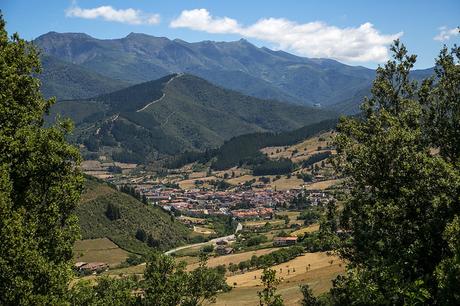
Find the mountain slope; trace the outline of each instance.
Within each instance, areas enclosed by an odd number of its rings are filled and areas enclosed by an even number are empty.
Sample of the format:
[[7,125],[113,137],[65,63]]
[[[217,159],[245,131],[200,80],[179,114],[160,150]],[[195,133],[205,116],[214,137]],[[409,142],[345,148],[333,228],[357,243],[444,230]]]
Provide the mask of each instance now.
[[178,74],[164,77],[160,79],[132,86],[112,93],[81,101],[61,101],[51,109],[51,119],[58,114],[71,117],[77,122],[76,138],[78,142],[84,143],[89,151],[102,152],[118,160],[128,162],[144,162],[165,155],[172,155],[185,150],[201,150],[219,146],[226,140],[238,135],[254,132],[274,132],[290,130],[336,116],[335,113],[320,109],[275,101],[257,99],[234,91],[221,88],[195,76]]
[[41,59],[43,71],[39,76],[42,83],[41,90],[44,96],[48,98],[54,96],[59,100],[85,98],[92,97],[101,94],[106,93],[129,86],[132,83],[125,81],[115,80],[108,77],[84,68],[78,65],[66,62],[52,56],[44,55]]
[[[136,253],[147,253],[151,248],[144,242],[142,242],[135,237],[137,229],[141,229],[145,231],[147,235],[151,234],[153,238],[158,244],[158,248],[163,250],[168,249],[186,242],[189,232],[185,226],[178,222],[173,221],[169,215],[157,207],[147,206],[131,196],[120,192],[104,183],[93,178],[87,177],[84,194],[82,196],[81,202],[76,211],[80,225],[83,239],[90,239],[107,237],[124,249]],[[106,215],[107,208],[109,204],[113,205],[119,209],[120,213],[120,218],[115,220],[110,220]]]
[[183,72],[199,76],[218,85],[237,90],[249,95],[311,105],[317,103],[324,105],[331,105],[354,95],[357,90],[369,85],[375,74],[374,70],[345,65],[333,60],[304,58],[280,51],[274,51],[267,48],[259,48],[242,39],[234,42],[217,42],[207,41],[191,43],[180,40],[170,40],[166,38],[132,33],[121,39],[100,40],[81,33],[61,33],[51,32],[37,38],[34,42],[46,53],[104,75],[111,78],[135,82],[149,81],[172,73]]

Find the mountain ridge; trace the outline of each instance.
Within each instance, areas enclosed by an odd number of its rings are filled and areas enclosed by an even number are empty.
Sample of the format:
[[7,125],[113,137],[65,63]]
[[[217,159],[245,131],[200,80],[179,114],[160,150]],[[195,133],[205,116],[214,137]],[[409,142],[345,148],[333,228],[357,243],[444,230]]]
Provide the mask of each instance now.
[[199,42],[186,42],[182,40],[151,36],[146,34],[132,33],[123,38],[113,39],[96,39],[86,34],[76,33],[62,33],[52,32],[39,37],[33,42],[46,53],[71,63],[76,64],[114,79],[123,80],[135,83],[152,80],[169,74],[182,72],[199,76],[220,86],[239,91],[245,94],[261,98],[267,98],[309,105],[317,104],[331,105],[352,95],[363,86],[370,83],[376,71],[362,67],[349,66],[330,59],[312,59],[301,57],[282,51],[274,51],[265,47],[259,48],[245,40],[226,42],[203,41]]

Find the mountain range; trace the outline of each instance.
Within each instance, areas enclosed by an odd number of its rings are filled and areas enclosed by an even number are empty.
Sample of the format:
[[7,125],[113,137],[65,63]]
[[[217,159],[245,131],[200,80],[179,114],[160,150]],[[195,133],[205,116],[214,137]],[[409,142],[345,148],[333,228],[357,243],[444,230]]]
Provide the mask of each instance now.
[[[323,106],[330,106],[353,98],[364,89],[369,87],[375,75],[375,70],[362,67],[349,66],[331,59],[315,59],[300,57],[281,51],[274,51],[264,47],[260,48],[243,39],[231,42],[220,42],[206,41],[191,43],[177,39],[173,40],[163,37],[156,37],[143,34],[132,33],[121,39],[97,39],[83,33],[62,33],[50,32],[35,39],[34,43],[48,56],[69,64],[77,65],[89,73],[99,75],[101,83],[106,83],[107,79],[119,82],[134,84],[160,78],[172,73],[182,73],[193,74],[225,88],[236,90],[248,95],[264,99],[271,99],[307,105],[319,104]],[[92,96],[76,92],[71,94],[71,98],[82,98]],[[56,69],[45,62],[44,71]],[[101,86],[101,91],[105,91],[108,86]],[[63,80],[67,85],[69,80]],[[44,84],[48,81],[45,77]],[[70,98],[68,94],[64,98]]]

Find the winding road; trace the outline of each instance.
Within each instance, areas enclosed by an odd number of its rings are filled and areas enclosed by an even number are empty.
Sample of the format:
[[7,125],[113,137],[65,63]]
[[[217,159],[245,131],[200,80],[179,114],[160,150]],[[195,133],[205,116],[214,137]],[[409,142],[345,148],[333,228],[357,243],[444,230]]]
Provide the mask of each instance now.
[[206,242],[199,243],[187,245],[179,247],[169,250],[164,253],[165,255],[169,255],[178,251],[186,249],[206,245],[204,244],[215,243],[221,240],[231,240],[235,239],[235,234],[239,231],[241,231],[243,227],[241,223],[238,223],[234,234],[226,236],[215,238]]
[[[146,109],[147,108],[151,105],[160,101],[165,97],[165,93],[163,93],[161,97],[158,99],[151,102],[147,104],[143,107],[142,108],[137,110],[136,112],[140,112]],[[177,75],[173,77],[169,80],[166,83],[163,88],[167,86],[168,84],[177,78],[182,77],[180,76],[185,75],[182,73],[178,73]]]

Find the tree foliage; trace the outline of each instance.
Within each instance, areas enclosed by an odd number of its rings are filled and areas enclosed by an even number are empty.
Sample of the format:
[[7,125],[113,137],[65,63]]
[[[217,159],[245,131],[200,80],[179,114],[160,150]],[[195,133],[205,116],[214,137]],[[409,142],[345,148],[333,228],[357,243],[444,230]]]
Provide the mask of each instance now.
[[436,77],[419,84],[409,79],[409,73],[416,60],[415,55],[409,55],[404,45],[397,40],[392,48],[394,58],[384,66],[377,69],[377,76],[372,89],[372,97],[364,102],[362,117],[342,119],[338,127],[339,136],[335,139],[339,156],[337,169],[351,178],[347,181],[352,192],[345,205],[341,224],[352,232],[352,239],[342,246],[340,255],[349,262],[347,274],[337,279],[332,293],[337,304],[427,304],[452,305],[460,303],[459,297],[454,288],[460,288],[458,273],[458,235],[452,235],[458,228],[458,217],[460,213],[460,162],[459,158],[460,120],[460,84],[459,49],[455,46],[451,53],[444,47],[436,63]]
[[225,273],[222,269],[210,268],[206,267],[207,261],[204,255],[200,258],[200,263],[198,268],[190,272],[185,271],[185,263],[176,263],[172,257],[158,253],[152,253],[147,262],[147,266],[144,275],[145,279],[142,285],[145,291],[145,298],[142,302],[146,305],[175,306],[175,305],[192,306],[202,305],[206,302],[214,301],[216,293],[220,291],[225,291],[229,289],[225,281]]
[[116,205],[112,203],[108,203],[107,206],[105,214],[108,219],[112,221],[116,220],[121,218],[121,215],[120,208]]
[[106,277],[102,277],[98,279],[96,284],[93,284],[89,281],[78,281],[70,290],[70,305],[79,306],[102,306],[106,305],[123,306],[136,305],[139,300],[132,292],[138,288],[138,282],[136,278],[122,278],[118,279]]
[[304,306],[316,306],[321,305],[318,301],[316,297],[314,296],[312,291],[310,287],[306,284],[300,286],[300,289],[303,297],[301,301],[301,305]]
[[38,54],[34,47],[15,34],[9,38],[5,28],[5,22],[0,15],[0,185],[0,305],[62,305],[66,299],[70,279],[72,275],[70,263],[72,256],[72,246],[77,236],[78,230],[77,221],[73,211],[78,202],[82,187],[82,177],[78,169],[80,158],[78,149],[68,144],[65,137],[71,129],[70,123],[62,121],[45,129],[43,117],[55,100],[45,100],[40,93],[40,84],[35,75],[41,72]]
[[262,282],[264,288],[258,292],[259,298],[259,306],[280,306],[284,305],[283,300],[280,294],[277,294],[277,287],[281,281],[281,279],[276,277],[276,272],[275,270],[264,268],[261,278]]

